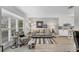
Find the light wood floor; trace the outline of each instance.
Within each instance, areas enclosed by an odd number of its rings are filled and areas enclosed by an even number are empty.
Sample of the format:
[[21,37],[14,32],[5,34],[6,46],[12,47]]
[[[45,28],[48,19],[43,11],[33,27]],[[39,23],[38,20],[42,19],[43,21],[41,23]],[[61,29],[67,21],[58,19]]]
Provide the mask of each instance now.
[[20,48],[20,47],[15,49],[11,49],[11,48],[5,50],[5,52],[75,52],[76,50],[75,46],[74,41],[73,39],[67,39],[67,37],[57,37],[53,39],[55,40],[54,44],[36,44],[36,45],[35,49],[28,49],[28,47],[26,46],[24,46]]

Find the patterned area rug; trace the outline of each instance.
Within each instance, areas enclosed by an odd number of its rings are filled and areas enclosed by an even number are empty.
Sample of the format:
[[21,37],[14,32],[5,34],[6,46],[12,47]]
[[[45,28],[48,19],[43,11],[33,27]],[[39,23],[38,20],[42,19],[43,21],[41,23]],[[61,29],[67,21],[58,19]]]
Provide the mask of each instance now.
[[33,41],[34,39],[35,44],[53,44],[53,39],[49,38],[32,38],[31,41]]

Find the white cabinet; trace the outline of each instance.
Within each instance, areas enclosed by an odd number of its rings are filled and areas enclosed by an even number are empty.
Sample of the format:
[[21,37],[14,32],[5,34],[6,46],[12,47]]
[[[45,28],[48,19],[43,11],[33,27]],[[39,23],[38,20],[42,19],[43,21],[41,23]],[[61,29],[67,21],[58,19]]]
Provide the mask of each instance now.
[[59,30],[59,36],[68,36],[68,30],[65,30],[61,29],[63,30]]

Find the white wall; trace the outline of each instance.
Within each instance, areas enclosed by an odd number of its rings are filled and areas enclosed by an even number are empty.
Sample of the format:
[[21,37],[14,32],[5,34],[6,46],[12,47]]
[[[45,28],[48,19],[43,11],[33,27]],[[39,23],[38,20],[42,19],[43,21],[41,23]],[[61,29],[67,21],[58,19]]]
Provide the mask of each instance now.
[[[0,25],[1,23],[2,16],[1,11],[1,7],[0,9]],[[1,38],[1,24],[0,26],[0,45],[2,41]]]
[[79,26],[79,6],[76,6],[75,9],[75,19],[74,17],[75,21],[75,26]]
[[74,16],[60,16],[59,19],[59,26],[63,26],[63,24],[68,23],[70,23],[73,27],[75,25],[74,22]]

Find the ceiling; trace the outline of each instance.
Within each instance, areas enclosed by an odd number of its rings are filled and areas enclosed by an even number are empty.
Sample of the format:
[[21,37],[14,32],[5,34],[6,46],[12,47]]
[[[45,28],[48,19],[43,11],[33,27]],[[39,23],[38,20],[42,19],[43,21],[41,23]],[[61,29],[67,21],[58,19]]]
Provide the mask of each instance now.
[[18,8],[22,10],[28,17],[50,17],[54,16],[67,15],[73,15],[74,13],[74,7],[70,9],[68,9],[68,6],[19,6]]

